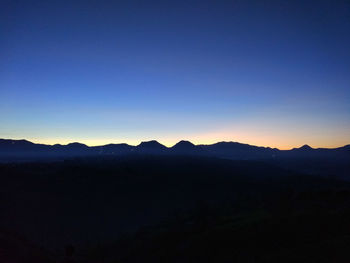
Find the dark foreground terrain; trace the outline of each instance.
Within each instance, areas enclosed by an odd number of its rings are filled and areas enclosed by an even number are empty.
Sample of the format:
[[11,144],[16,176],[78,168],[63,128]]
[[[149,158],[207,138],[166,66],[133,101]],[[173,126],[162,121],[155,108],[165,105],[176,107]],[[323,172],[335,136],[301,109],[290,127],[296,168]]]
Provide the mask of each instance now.
[[[299,169],[287,169],[285,165],[249,160],[228,160],[202,156],[121,156],[85,157],[52,162],[20,163],[0,164],[0,262],[12,263],[27,262],[243,262],[350,262],[350,184],[335,177],[322,177],[301,173]],[[342,168],[343,176],[347,172]]]

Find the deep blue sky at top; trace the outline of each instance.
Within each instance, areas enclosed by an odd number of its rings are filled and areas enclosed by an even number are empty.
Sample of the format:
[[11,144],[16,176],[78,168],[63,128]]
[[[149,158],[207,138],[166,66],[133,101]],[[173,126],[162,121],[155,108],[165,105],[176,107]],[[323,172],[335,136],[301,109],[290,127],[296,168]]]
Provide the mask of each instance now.
[[208,143],[221,140],[231,140],[283,148],[288,148],[306,143],[316,147],[332,147],[350,143],[350,1],[107,1],[27,1],[1,0],[0,17],[0,138],[24,138],[46,143],[81,141],[90,145],[122,141],[135,144],[142,140],[155,139],[169,145],[183,138],[199,143]]

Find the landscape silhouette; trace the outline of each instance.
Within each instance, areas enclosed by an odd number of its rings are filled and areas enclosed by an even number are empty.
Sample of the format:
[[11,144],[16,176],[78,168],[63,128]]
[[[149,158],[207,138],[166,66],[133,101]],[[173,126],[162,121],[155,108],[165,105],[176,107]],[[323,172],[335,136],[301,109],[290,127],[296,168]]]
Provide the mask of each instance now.
[[1,201],[0,244],[6,249],[1,257],[12,262],[223,262],[307,262],[312,259],[321,262],[340,262],[347,258],[350,214],[350,145],[334,149],[314,149],[306,145],[292,150],[281,150],[232,142],[222,142],[210,145],[195,145],[187,141],[182,141],[169,148],[155,141],[143,142],[136,146],[124,144],[112,144],[91,147],[78,143],[63,145],[49,145],[35,144],[25,140],[9,140],[1,139],[0,144]]
[[246,0],[64,0],[1,0],[0,8],[0,263],[336,263],[350,263],[350,0],[282,0],[278,1]]

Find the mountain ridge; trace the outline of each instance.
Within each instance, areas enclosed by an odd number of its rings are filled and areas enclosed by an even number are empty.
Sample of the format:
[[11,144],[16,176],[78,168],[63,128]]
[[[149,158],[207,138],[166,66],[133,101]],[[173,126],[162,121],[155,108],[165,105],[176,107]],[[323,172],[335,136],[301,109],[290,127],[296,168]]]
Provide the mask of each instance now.
[[10,139],[0,138],[0,145],[1,147],[3,142],[9,142],[18,143],[20,142],[34,145],[51,146],[60,146],[77,145],[81,145],[86,146],[90,148],[98,147],[102,147],[112,145],[127,145],[132,147],[136,147],[146,143],[157,143],[167,148],[172,148],[178,144],[181,143],[189,143],[195,146],[209,146],[221,144],[230,144],[250,146],[256,147],[276,150],[283,151],[289,151],[293,149],[296,149],[309,148],[317,150],[318,149],[325,149],[332,150],[330,149],[350,148],[350,144],[346,144],[343,146],[341,146],[333,148],[327,148],[319,147],[315,148],[310,146],[307,144],[305,144],[299,147],[297,147],[290,149],[285,150],[277,148],[273,148],[268,146],[260,146],[244,143],[233,141],[219,141],[215,143],[209,144],[194,144],[190,141],[186,140],[181,140],[173,145],[168,147],[160,143],[156,140],[152,140],[144,141],[141,142],[137,145],[133,145],[126,143],[110,143],[102,145],[98,145],[90,146],[86,144],[78,142],[73,142],[65,144],[61,144],[57,143],[55,144],[51,144],[35,143],[26,139]]
[[48,157],[73,157],[97,155],[114,155],[139,154],[164,155],[192,155],[209,156],[222,158],[246,160],[251,159],[272,159],[282,157],[294,158],[295,157],[305,158],[322,157],[326,158],[350,157],[350,145],[346,145],[338,148],[313,148],[306,144],[298,148],[294,148],[290,150],[282,150],[275,148],[258,146],[230,141],[229,142],[223,141],[212,144],[200,144],[196,145],[189,141],[182,140],[169,148],[155,140],[144,141],[135,146],[124,143],[114,144],[109,144],[98,146],[90,146],[77,142],[70,143],[65,145],[57,144],[52,145],[44,144],[39,144],[26,140],[0,139],[0,156],[10,156],[33,157],[37,156]]

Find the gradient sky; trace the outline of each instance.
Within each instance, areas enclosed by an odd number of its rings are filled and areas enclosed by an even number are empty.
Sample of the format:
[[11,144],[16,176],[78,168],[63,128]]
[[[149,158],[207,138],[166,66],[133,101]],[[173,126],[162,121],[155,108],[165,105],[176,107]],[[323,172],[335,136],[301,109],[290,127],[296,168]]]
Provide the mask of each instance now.
[[37,142],[53,144],[77,141],[92,145],[123,142],[136,144],[144,140],[155,139],[169,147],[182,138],[197,143],[210,143],[225,140],[286,149],[308,144],[314,147],[337,147],[350,143],[350,1],[246,1],[102,1],[29,1],[2,0],[0,10],[0,138],[23,138]]

